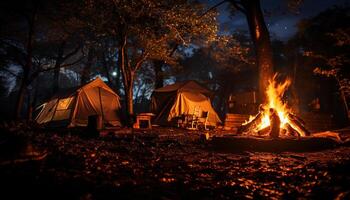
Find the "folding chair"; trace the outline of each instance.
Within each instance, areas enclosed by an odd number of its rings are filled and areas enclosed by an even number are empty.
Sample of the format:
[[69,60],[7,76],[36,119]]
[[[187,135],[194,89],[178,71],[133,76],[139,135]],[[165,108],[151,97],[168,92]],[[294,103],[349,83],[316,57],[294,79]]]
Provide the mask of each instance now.
[[195,106],[194,109],[193,113],[190,117],[189,121],[191,124],[191,125],[190,129],[193,130],[194,130],[198,129],[198,120],[200,116],[200,111],[201,111],[199,106]]
[[207,128],[207,124],[209,115],[209,111],[204,111],[201,113],[201,117],[199,118],[204,119],[204,122],[202,122],[204,125],[204,129],[207,130],[209,130]]

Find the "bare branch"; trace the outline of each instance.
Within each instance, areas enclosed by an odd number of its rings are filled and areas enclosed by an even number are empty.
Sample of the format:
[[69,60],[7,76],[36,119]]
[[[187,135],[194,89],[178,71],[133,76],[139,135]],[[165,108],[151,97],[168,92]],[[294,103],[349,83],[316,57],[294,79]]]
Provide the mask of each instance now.
[[238,1],[231,0],[230,3],[238,10],[245,14],[247,14],[247,12]]
[[133,71],[135,72],[141,67],[142,63],[146,60],[149,55],[149,53],[144,52],[136,63],[135,66],[135,67]]
[[61,68],[67,67],[78,64],[82,59],[83,61],[84,56],[81,56],[80,58],[75,61],[74,62],[61,65],[62,66],[58,68]]
[[10,74],[10,75],[14,76],[18,78],[19,78],[21,77],[10,70],[6,68],[2,68],[1,70],[3,70]]
[[[24,50],[14,44],[12,44],[12,43],[2,39],[0,42],[11,47],[19,54],[24,57],[28,54],[27,53],[23,51]],[[20,59],[16,59],[16,62],[23,67],[25,66],[25,63]],[[16,58],[18,58],[17,55]]]
[[204,16],[213,10],[226,2],[228,1],[226,0],[224,0],[220,2],[213,6],[200,16],[200,18]]
[[61,65],[55,66],[56,67],[47,68],[35,71],[32,75],[30,79],[28,80],[29,84],[31,82],[41,73],[49,71],[56,69],[58,69],[68,67],[76,64],[80,62],[84,57],[85,56],[81,56],[78,60],[74,61],[74,62]]
[[79,44],[74,50],[62,57],[62,60],[65,60],[71,57],[77,53],[78,53],[78,52],[81,48],[81,47]]

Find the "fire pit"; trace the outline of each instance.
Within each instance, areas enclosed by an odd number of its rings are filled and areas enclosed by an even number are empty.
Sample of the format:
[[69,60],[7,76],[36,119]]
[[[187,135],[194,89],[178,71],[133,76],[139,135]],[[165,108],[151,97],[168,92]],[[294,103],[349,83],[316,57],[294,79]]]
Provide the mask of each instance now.
[[303,120],[299,118],[287,104],[282,100],[285,93],[291,83],[291,79],[286,79],[280,83],[277,82],[277,73],[269,82],[269,83],[266,93],[267,98],[265,103],[260,106],[258,114],[249,118],[249,120],[242,124],[237,131],[237,134],[225,135],[221,137],[213,137],[211,141],[212,147],[220,150],[239,151],[267,151],[271,152],[292,151],[317,151],[322,149],[333,148],[339,146],[341,142],[337,133],[329,132],[326,134],[319,134],[311,135],[309,131],[305,128],[305,124]]
[[246,135],[259,136],[270,136],[271,138],[286,137],[300,137],[309,136],[310,132],[306,129],[303,120],[296,116],[290,108],[288,108],[288,105],[281,100],[285,92],[291,84],[291,80],[287,78],[284,82],[280,83],[277,82],[277,73],[269,82],[266,92],[267,99],[267,103],[261,105],[259,109],[259,113],[255,116],[251,116],[248,121],[243,124],[238,130],[238,134]]

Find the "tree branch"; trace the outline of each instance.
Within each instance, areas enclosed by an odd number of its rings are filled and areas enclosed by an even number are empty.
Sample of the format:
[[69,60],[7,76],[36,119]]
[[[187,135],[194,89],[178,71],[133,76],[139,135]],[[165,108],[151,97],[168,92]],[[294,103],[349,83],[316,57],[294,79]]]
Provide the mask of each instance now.
[[149,55],[148,51],[147,53],[144,52],[143,54],[136,63],[135,66],[134,70],[133,71],[135,72],[140,68],[142,64],[148,56]]
[[[210,12],[216,8],[227,2],[228,2],[228,0],[224,0],[216,4],[210,8],[200,16],[198,17],[202,18],[203,17]],[[177,49],[179,45],[180,44],[176,44],[172,50],[169,54],[170,57],[174,54]],[[176,30],[174,31],[176,31],[178,36],[179,36],[183,43],[185,43],[184,39],[182,38],[180,34],[176,28],[169,25],[167,25],[171,28]],[[235,2],[236,6],[238,6],[238,2]],[[245,13],[245,10],[240,10]],[[232,2],[234,1],[229,1]],[[243,9],[242,7],[241,9]]]
[[63,61],[69,58],[77,53],[81,48],[81,47],[79,44],[74,50],[62,57],[62,59]]
[[83,61],[84,56],[81,56],[80,58],[75,61],[71,63],[64,64],[57,68],[62,68],[67,67],[78,64],[82,59]]
[[0,42],[6,45],[7,45],[15,50],[18,54],[18,55],[16,53],[15,59],[17,63],[23,67],[25,66],[25,64],[18,56],[23,56],[23,57],[27,56],[27,53],[23,51],[24,50],[14,44],[12,44],[12,43],[2,39],[1,38]]
[[31,82],[41,73],[49,71],[56,69],[58,69],[68,67],[76,64],[80,62],[84,57],[85,56],[81,56],[78,60],[74,61],[74,62],[61,65],[56,66],[54,67],[38,70],[33,73],[31,77],[28,81],[29,83]]
[[[183,37],[182,37],[180,33],[177,29],[177,28],[170,25],[166,25],[171,29],[172,29],[176,32],[176,36],[178,36],[180,40],[181,40],[183,44],[186,44],[186,42]],[[159,42],[166,38],[167,37],[164,37],[159,40],[156,42]]]
[[20,76],[18,75],[6,68],[2,68],[1,70],[3,70],[12,75],[13,76],[18,77],[16,78],[20,78]]
[[123,35],[121,32],[120,41],[121,45],[120,46],[118,49],[118,62],[122,76],[124,87],[127,88],[128,86],[128,74],[125,65],[125,53],[126,39],[126,35]]
[[224,0],[220,2],[213,6],[200,16],[200,18],[204,16],[213,10],[226,2],[228,1],[226,0]]
[[179,45],[180,44],[175,44],[175,45],[170,53],[169,52],[169,57],[173,57],[172,56],[176,51]]
[[234,7],[235,8],[245,14],[247,14],[247,12],[238,1],[230,0],[230,2]]

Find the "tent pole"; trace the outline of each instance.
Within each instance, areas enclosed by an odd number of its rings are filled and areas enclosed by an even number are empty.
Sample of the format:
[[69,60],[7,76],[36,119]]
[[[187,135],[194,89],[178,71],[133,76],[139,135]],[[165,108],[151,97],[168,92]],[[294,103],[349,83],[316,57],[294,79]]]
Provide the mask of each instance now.
[[[80,93],[81,92],[76,92],[74,99],[74,102],[71,104],[73,104],[72,106],[70,115],[69,119],[70,123],[69,121],[69,126],[72,126],[73,124],[74,123],[75,123],[75,119],[74,120],[73,117],[75,118],[76,111],[77,109],[78,100],[78,96]],[[73,123],[72,123],[73,119],[74,121]]]
[[104,120],[104,115],[102,103],[101,92],[101,87],[97,87],[99,88],[99,98],[101,111],[102,117],[103,122]]
[[54,111],[52,117],[50,121],[53,121],[53,119],[55,115],[59,102],[60,98],[57,98],[57,100]]

